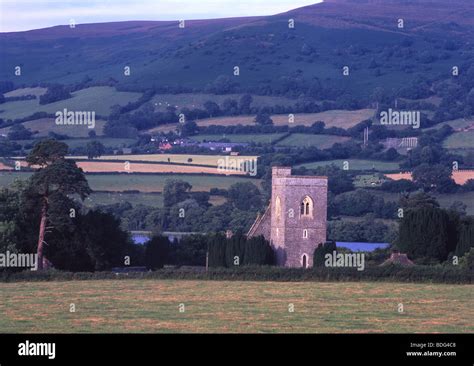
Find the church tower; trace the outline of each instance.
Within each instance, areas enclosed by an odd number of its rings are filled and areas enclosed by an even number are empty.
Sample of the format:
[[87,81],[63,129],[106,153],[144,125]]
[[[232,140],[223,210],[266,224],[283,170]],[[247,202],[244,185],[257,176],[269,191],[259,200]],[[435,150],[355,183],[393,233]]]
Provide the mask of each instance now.
[[277,265],[289,267],[300,267],[307,268],[313,266],[313,254],[316,247],[326,241],[327,213],[327,194],[328,182],[327,177],[305,176],[291,176],[291,167],[272,167],[272,191],[271,202],[263,216],[259,216],[249,232],[249,236],[263,235],[269,240],[275,251],[277,260]]

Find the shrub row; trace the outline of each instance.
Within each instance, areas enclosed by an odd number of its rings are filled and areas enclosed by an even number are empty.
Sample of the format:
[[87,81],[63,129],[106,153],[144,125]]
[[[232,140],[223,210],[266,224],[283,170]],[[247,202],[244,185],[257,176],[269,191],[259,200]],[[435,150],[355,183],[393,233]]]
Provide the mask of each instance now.
[[75,272],[51,271],[35,272],[31,271],[13,272],[0,272],[0,282],[46,281],[97,280],[150,279],[161,280],[165,279],[245,281],[273,281],[290,282],[313,281],[359,281],[449,283],[454,284],[474,284],[474,272],[457,267],[429,266],[421,266],[405,267],[390,265],[381,267],[368,267],[363,271],[351,268],[315,268],[307,270],[276,267],[254,266],[234,268],[210,268],[207,272],[200,268],[166,268],[155,271],[122,273],[106,272]]

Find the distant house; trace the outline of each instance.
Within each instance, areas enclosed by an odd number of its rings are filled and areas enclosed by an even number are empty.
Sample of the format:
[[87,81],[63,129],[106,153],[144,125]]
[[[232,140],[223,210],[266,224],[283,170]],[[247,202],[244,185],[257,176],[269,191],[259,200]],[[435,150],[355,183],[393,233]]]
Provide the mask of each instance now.
[[416,137],[406,137],[402,138],[387,138],[383,144],[388,150],[388,148],[403,149],[403,148],[408,150],[414,148],[418,147],[418,138]]
[[173,146],[172,146],[170,142],[166,141],[167,142],[160,142],[159,145],[159,150],[164,151],[166,151],[172,149]]
[[132,149],[130,148],[119,148],[121,149],[117,149],[113,150],[113,154],[116,155],[127,155],[132,154]]
[[212,151],[220,151],[228,153],[230,153],[237,147],[245,147],[249,145],[246,143],[242,143],[220,142],[203,142],[198,144],[199,147],[208,149]]

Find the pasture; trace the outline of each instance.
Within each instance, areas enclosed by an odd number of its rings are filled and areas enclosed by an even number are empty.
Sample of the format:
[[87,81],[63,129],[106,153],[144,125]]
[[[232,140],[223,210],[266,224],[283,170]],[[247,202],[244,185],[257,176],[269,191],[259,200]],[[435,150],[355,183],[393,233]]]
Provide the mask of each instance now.
[[332,147],[336,143],[342,143],[351,139],[346,137],[331,135],[319,135],[307,134],[295,133],[280,141],[276,144],[277,146],[294,147],[316,147],[320,149],[324,149]]
[[202,134],[192,137],[192,139],[200,142],[207,141],[218,141],[222,139],[225,139],[233,143],[246,143],[267,144],[271,144],[273,143],[285,135],[284,133],[271,133],[269,134],[238,134],[216,135],[210,135]]
[[[197,108],[204,109],[204,105],[208,100],[217,103],[221,108],[225,99],[232,99],[239,101],[243,94],[232,94],[222,95],[199,93],[183,93],[181,94],[156,94],[150,101],[156,110],[164,111],[167,107],[172,106],[180,110],[184,108],[193,109]],[[290,106],[296,103],[297,101],[289,98],[272,96],[263,96],[253,95],[253,102],[251,106],[268,107],[276,105]]]
[[470,130],[461,132],[457,132],[447,137],[443,144],[444,148],[449,149],[473,149],[474,133],[474,129]]
[[[438,202],[441,208],[448,209],[456,201],[463,202],[466,206],[466,211],[467,215],[474,215],[474,192],[463,192],[465,193],[445,194],[436,194],[438,193],[431,194]],[[399,202],[400,197],[401,199],[401,194],[397,193],[385,192],[377,190],[370,190],[370,193],[374,194],[374,195],[383,197],[387,201]]]
[[72,93],[72,98],[51,103],[44,105],[39,105],[39,99],[7,102],[1,105],[0,112],[0,118],[5,119],[14,119],[27,117],[37,112],[45,112],[53,114],[66,108],[71,111],[95,111],[95,113],[102,116],[110,115],[111,107],[116,104],[121,105],[126,105],[127,103],[136,101],[141,95],[141,93],[123,92],[118,92],[115,88],[104,86],[97,86],[84,89]]
[[34,95],[38,97],[44,94],[47,90],[47,88],[41,87],[28,87],[24,88],[19,88],[3,94],[6,97],[17,97],[30,95]]
[[[103,134],[103,128],[106,122],[102,120],[95,120],[95,129],[90,129],[87,125],[57,125],[54,118],[42,118],[22,123],[24,127],[32,131],[34,133],[38,133],[33,137],[47,137],[50,132],[75,138],[88,138],[88,133],[92,130],[99,136]],[[0,134],[7,134],[11,127],[9,127],[0,129]],[[84,141],[85,145],[88,141]]]
[[[120,174],[88,174],[86,177],[92,190],[97,191],[111,192],[138,191],[147,193],[158,192],[162,192],[166,181],[170,179],[177,179],[185,181],[193,186],[192,191],[197,192],[209,192],[211,188],[227,189],[232,185],[239,182],[251,182],[260,188],[260,180],[246,177],[232,176],[219,176],[188,174],[131,174],[124,173]],[[0,188],[7,187],[11,185],[15,180],[27,180],[32,173],[22,172],[0,172]]]
[[[4,283],[0,283],[0,290],[3,296],[0,305],[0,330],[9,333],[120,333],[293,333],[297,332],[306,333],[470,333],[474,332],[472,299],[474,295],[474,285],[419,284],[360,282],[356,283],[334,282],[262,282],[220,281],[153,280],[98,280],[90,281]],[[75,312],[70,312],[70,304],[75,304]],[[399,305],[403,304],[403,311],[399,312]]]
[[[457,171],[452,172],[452,178],[457,184],[461,185],[465,184],[468,180],[474,180],[474,170],[461,170]],[[405,173],[390,174],[386,174],[387,177],[394,180],[402,180],[400,179],[412,180],[412,174],[409,172],[403,172]]]
[[[85,199],[83,203],[86,207],[91,208],[101,205],[108,205],[128,202],[134,207],[139,205],[150,206],[155,208],[159,208],[163,207],[163,195],[155,193],[131,193],[109,192],[95,192]],[[214,206],[220,205],[226,202],[225,197],[211,195],[209,201]]]
[[[99,160],[104,161],[118,161],[123,162],[127,161],[132,162],[164,163],[173,164],[182,164],[199,165],[217,167],[220,159],[224,159],[227,157],[232,159],[249,160],[254,160],[258,158],[258,156],[241,156],[231,157],[224,155],[203,155],[181,154],[142,154],[140,155],[113,155],[101,156]],[[87,159],[87,156],[71,156],[72,159],[79,160]]]
[[[349,128],[373,116],[375,110],[369,109],[363,109],[354,111],[340,110],[331,110],[318,113],[296,114],[294,122],[290,123],[288,114],[271,115],[274,125],[278,126],[287,125],[291,127],[299,125],[309,126],[318,121],[324,121],[327,127],[332,127]],[[197,125],[201,127],[205,127],[213,125],[229,126],[244,125],[255,125],[255,116],[238,116],[232,117],[227,116],[198,120]],[[167,124],[152,129],[147,132],[170,132],[176,129],[177,124]]]
[[87,173],[163,173],[170,174],[174,173],[187,174],[215,174],[219,175],[223,174],[228,175],[246,175],[246,171],[222,171],[218,168],[214,167],[183,165],[145,163],[125,162],[110,162],[88,161],[78,161],[77,166]]
[[395,162],[385,162],[372,160],[356,159],[338,159],[340,160],[319,161],[317,162],[305,163],[298,166],[303,166],[309,169],[313,169],[321,166],[325,166],[333,164],[342,170],[344,167],[344,163],[348,161],[348,170],[353,170],[360,171],[364,170],[387,171],[399,170],[399,164]]

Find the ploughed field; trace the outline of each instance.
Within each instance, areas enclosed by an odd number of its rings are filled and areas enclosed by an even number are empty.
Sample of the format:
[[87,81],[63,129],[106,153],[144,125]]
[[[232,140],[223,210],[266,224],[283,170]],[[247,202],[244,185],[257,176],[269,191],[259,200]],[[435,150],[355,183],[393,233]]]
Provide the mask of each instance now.
[[[91,281],[6,283],[0,283],[2,298],[0,305],[0,329],[4,332],[145,332],[149,333],[166,332],[336,332],[340,333],[359,332],[429,332],[474,332],[473,285],[415,284],[363,282],[359,283],[277,282],[155,280],[98,280]],[[75,312],[70,312],[71,304],[75,305]]]

